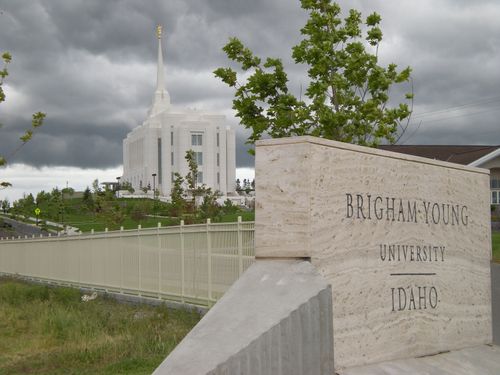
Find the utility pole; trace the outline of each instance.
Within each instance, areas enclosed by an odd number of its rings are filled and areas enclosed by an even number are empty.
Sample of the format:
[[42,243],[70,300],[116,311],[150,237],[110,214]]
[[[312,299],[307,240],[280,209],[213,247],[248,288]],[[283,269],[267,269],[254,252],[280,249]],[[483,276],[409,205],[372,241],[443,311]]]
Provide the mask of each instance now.
[[153,200],[154,198],[153,205],[153,216],[155,216],[156,212],[156,192],[155,179],[157,174],[155,173],[152,174],[153,180]]

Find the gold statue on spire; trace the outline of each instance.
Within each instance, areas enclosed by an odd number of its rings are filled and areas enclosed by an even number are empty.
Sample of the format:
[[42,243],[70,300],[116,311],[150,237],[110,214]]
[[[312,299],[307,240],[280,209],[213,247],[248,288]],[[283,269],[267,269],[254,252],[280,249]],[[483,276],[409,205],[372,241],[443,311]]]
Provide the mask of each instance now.
[[161,25],[157,25],[156,30],[156,32],[158,39],[161,39],[162,33],[162,27]]

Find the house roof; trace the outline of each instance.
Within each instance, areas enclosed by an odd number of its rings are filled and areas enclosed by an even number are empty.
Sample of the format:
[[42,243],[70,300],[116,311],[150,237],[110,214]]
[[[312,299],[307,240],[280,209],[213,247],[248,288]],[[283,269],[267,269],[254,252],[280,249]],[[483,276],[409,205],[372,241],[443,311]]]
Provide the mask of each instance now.
[[492,156],[498,153],[494,151],[500,150],[500,146],[480,145],[476,145],[472,146],[468,145],[381,145],[377,148],[389,151],[418,156],[465,165],[469,165],[480,159],[484,162],[491,159],[487,157],[490,153]]

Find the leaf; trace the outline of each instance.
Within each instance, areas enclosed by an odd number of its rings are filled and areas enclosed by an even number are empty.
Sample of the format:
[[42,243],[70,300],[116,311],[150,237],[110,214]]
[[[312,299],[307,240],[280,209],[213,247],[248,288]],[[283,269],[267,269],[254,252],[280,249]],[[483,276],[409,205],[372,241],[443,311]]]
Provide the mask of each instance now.
[[32,115],[32,126],[33,128],[37,128],[41,126],[43,123],[44,119],[46,116],[45,114],[41,112],[38,112]]
[[3,59],[5,63],[9,63],[11,62],[12,58],[11,54],[8,52],[4,52],[2,55],[2,59]]
[[409,67],[408,67],[407,68],[400,72],[400,73],[396,79],[396,82],[399,83],[404,82],[409,80],[411,72],[411,68]]
[[367,35],[368,35],[366,39],[370,44],[370,45],[374,46],[378,44],[382,39],[382,33],[381,29],[377,27],[373,27],[372,29],[368,30]]
[[247,70],[253,67],[257,67],[260,63],[260,59],[254,56],[252,52],[248,48],[244,47],[243,43],[238,39],[233,37],[229,41],[223,48],[229,58],[237,62],[241,63],[243,70]]
[[28,142],[32,137],[33,133],[33,131],[31,130],[27,130],[20,138],[20,140],[24,143]]
[[378,25],[381,21],[381,19],[380,15],[374,12],[367,17],[366,21],[366,25],[369,26],[373,26]]
[[215,76],[221,78],[222,81],[231,87],[232,87],[236,86],[237,82],[237,75],[235,71],[234,71],[230,68],[218,68],[213,72]]

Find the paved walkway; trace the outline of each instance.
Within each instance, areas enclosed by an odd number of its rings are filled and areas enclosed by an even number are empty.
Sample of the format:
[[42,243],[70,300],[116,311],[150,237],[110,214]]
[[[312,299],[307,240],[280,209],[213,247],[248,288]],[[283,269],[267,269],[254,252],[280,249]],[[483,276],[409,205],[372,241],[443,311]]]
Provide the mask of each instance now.
[[[74,235],[78,234],[79,230],[78,228],[69,226],[69,225],[64,226],[63,224],[46,220],[44,220],[46,224],[57,227],[62,228],[66,227],[66,234],[69,235]],[[30,220],[35,220],[36,222],[36,218],[34,218],[30,217]]]

